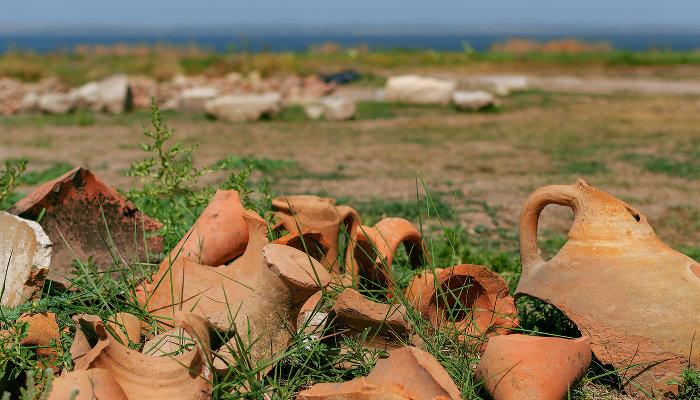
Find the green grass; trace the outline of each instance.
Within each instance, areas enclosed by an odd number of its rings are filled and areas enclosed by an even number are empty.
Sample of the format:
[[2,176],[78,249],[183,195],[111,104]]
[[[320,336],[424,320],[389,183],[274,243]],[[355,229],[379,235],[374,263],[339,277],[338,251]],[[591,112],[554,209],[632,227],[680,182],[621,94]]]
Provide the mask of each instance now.
[[67,163],[60,162],[58,163],[54,163],[49,167],[43,170],[39,171],[28,172],[22,175],[21,183],[28,185],[34,185],[41,184],[58,177],[76,167],[72,165]]
[[700,179],[700,160],[694,156],[683,159],[676,159],[650,154],[628,153],[621,156],[621,160],[637,165],[641,166],[643,170],[654,173],[683,178],[689,180],[695,180]]

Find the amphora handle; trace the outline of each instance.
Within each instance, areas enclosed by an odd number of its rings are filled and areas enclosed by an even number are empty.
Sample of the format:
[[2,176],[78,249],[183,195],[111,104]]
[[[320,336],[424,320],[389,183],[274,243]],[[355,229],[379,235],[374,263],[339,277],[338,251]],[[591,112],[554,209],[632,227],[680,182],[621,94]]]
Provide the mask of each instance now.
[[539,255],[537,238],[538,220],[543,209],[550,204],[556,204],[571,207],[576,216],[580,203],[580,189],[578,184],[572,185],[553,185],[544,187],[537,190],[529,196],[524,205],[521,213],[519,225],[519,242],[523,277],[528,275],[545,262]]

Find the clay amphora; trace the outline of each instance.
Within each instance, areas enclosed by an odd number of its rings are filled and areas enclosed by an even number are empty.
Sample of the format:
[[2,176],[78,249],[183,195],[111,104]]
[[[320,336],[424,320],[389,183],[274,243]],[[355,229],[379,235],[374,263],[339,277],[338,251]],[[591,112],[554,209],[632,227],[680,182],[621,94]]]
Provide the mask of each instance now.
[[[612,365],[615,369],[629,368],[618,373],[624,382],[632,380],[646,390],[663,393],[675,390],[665,382],[680,375],[682,365],[700,366],[700,306],[700,265],[690,258],[672,249],[658,238],[643,215],[627,204],[593,188],[582,179],[569,186],[547,186],[536,191],[527,199],[521,214],[519,232],[522,273],[515,296],[529,295],[555,305],[577,324],[582,333],[590,337],[592,350],[601,362]],[[545,261],[538,255],[537,230],[539,214],[549,203],[570,207],[576,216],[568,235],[568,241],[551,260]],[[635,392],[635,386],[630,384],[628,388]]]

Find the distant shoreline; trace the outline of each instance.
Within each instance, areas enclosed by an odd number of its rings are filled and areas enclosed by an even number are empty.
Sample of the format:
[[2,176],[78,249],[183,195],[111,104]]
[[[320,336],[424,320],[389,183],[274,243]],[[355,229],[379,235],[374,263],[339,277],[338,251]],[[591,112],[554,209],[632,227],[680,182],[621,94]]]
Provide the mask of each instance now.
[[308,50],[312,46],[330,42],[346,47],[365,45],[372,50],[385,50],[398,48],[424,50],[429,49],[440,51],[461,51],[466,44],[476,51],[486,51],[495,43],[515,38],[529,39],[543,42],[571,38],[589,42],[608,42],[612,48],[620,50],[643,51],[654,49],[669,49],[680,51],[700,49],[700,29],[693,28],[633,27],[473,27],[469,28],[449,27],[296,27],[210,27],[206,28],[190,27],[179,28],[113,27],[5,27],[0,28],[0,54],[12,49],[28,50],[40,53],[69,50],[73,50],[77,45],[153,45],[160,43],[175,45],[195,45],[202,48],[220,52],[235,50],[280,52],[285,51],[299,52]]

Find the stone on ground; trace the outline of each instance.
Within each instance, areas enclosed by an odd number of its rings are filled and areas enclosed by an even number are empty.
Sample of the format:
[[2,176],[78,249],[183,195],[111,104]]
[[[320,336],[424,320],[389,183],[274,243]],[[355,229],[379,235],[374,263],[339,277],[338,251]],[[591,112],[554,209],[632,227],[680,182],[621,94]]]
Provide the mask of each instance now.
[[403,75],[391,77],[387,80],[385,95],[386,101],[413,104],[439,104],[446,105],[450,103],[453,93],[456,89],[457,85],[455,81],[415,75]]
[[271,116],[281,111],[281,96],[275,92],[261,95],[254,94],[238,95],[229,95],[216,98],[205,103],[205,109],[206,113],[216,118],[232,121],[253,121],[258,120],[264,116]]
[[205,110],[205,103],[210,100],[214,99],[220,95],[220,91],[218,89],[210,87],[194,87],[192,88],[184,89],[181,94],[179,107],[181,112],[194,113],[203,113]]
[[453,102],[458,109],[464,109],[474,111],[491,106],[495,105],[495,98],[491,93],[484,91],[458,91],[453,94]]
[[333,95],[322,98],[319,103],[323,110],[323,114],[327,120],[347,120],[353,118],[356,112],[356,107],[354,102],[350,99],[341,95]]

